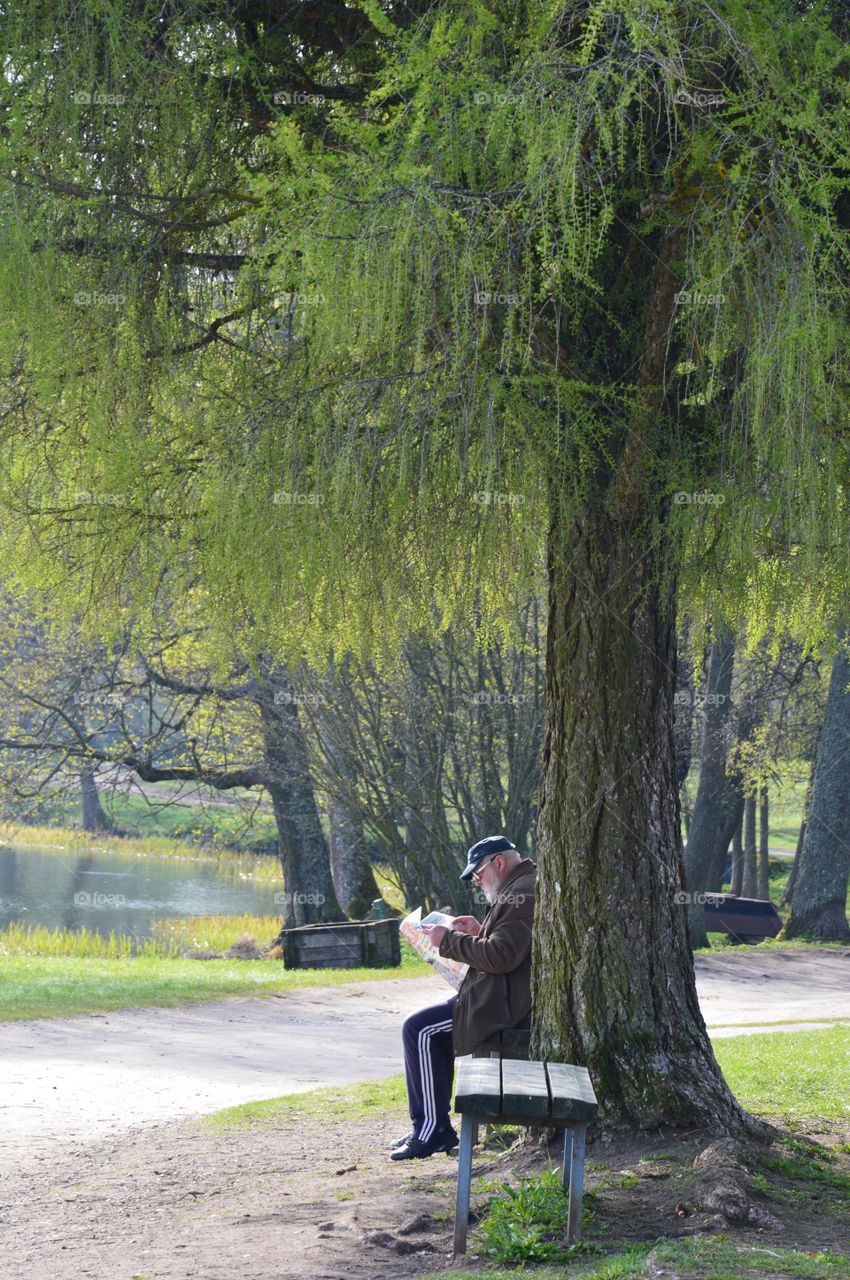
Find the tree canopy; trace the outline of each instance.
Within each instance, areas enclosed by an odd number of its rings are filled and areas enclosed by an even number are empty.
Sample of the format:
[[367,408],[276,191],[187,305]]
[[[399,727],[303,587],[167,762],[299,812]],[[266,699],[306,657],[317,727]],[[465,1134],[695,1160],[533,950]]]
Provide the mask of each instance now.
[[[538,573],[551,504],[570,509],[612,485],[625,510],[647,472],[700,610],[747,608],[753,627],[781,604],[809,626],[838,610],[847,567],[846,455],[847,47],[829,6],[734,0],[721,6],[653,0],[594,3],[302,4],[24,3],[3,10],[6,57],[0,195],[2,213],[3,559],[30,585],[47,582],[109,630],[118,598],[138,609],[201,578],[219,628],[288,653],[389,644],[478,609],[484,630],[518,583]],[[674,329],[661,389],[638,382],[647,280],[634,261],[649,249],[665,257],[678,282]]]

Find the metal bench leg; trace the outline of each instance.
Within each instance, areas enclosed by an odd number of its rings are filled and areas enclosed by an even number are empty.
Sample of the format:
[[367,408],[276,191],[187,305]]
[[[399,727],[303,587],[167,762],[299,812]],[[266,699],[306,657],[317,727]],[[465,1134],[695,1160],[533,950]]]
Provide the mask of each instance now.
[[466,1253],[471,1187],[472,1151],[477,1135],[478,1124],[470,1115],[464,1114],[462,1118],[459,1152],[453,1255],[458,1256]]
[[569,1194],[572,1162],[573,1132],[571,1127],[567,1126],[564,1130],[563,1158],[562,1171],[562,1183],[565,1193]]
[[[581,1230],[586,1124],[574,1125],[574,1133],[570,1135],[571,1158],[570,1165],[569,1194],[568,1236],[569,1243],[580,1238]],[[566,1175],[566,1159],[565,1161],[564,1177]],[[565,1158],[567,1142],[565,1137]]]

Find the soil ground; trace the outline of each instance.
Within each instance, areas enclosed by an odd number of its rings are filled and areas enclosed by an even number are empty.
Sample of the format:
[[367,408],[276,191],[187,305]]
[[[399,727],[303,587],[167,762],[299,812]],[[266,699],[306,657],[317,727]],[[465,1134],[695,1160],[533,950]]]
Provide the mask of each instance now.
[[[211,1134],[192,1121],[156,1126],[81,1147],[58,1145],[53,1154],[24,1155],[18,1170],[3,1180],[0,1202],[3,1237],[0,1277],[31,1280],[291,1280],[397,1280],[449,1270],[456,1159],[439,1155],[426,1161],[392,1164],[387,1160],[388,1143],[406,1129],[406,1117],[400,1113],[364,1121],[265,1121],[251,1128]],[[613,1251],[635,1241],[687,1235],[710,1228],[688,1203],[693,1180],[690,1163],[707,1139],[667,1135],[589,1146],[586,1186],[596,1216],[587,1237]],[[727,1240],[813,1251],[850,1252],[850,1217],[823,1198],[787,1186],[788,1197],[761,1198],[783,1227],[727,1229]],[[509,1179],[548,1167],[549,1153],[526,1143],[507,1151],[478,1149],[473,1173]],[[842,1167],[850,1173],[850,1156],[837,1148],[850,1137],[850,1126],[835,1125],[829,1134],[812,1135],[832,1146]],[[479,1269],[473,1230],[470,1240],[469,1267]],[[488,1199],[473,1184],[473,1205],[480,1211]]]

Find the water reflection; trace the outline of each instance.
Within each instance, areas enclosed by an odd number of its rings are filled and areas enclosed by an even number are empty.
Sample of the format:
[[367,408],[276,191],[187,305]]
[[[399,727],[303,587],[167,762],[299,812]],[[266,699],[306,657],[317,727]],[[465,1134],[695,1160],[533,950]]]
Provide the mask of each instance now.
[[0,929],[13,921],[52,928],[79,929],[83,927],[106,936],[111,932],[142,938],[150,936],[150,923],[154,918],[210,914],[281,914],[273,898],[279,885],[236,878],[219,870],[215,864],[144,857],[131,859],[103,851],[41,851],[4,847],[0,849]]

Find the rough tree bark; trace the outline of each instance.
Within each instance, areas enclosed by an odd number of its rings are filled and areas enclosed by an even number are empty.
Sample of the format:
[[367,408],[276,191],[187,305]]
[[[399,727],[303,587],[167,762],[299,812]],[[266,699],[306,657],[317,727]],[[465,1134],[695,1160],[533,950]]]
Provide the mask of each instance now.
[[673,716],[676,685],[675,590],[667,564],[666,505],[654,489],[646,434],[659,402],[650,389],[662,386],[675,279],[666,264],[677,255],[674,235],[663,246],[647,307],[644,363],[637,379],[649,416],[634,422],[613,480],[600,471],[583,506],[570,518],[553,496],[547,550],[549,621],[547,636],[547,709],[538,835],[539,865],[533,969],[533,1054],[586,1064],[596,1087],[604,1126],[710,1125],[715,1132],[761,1131],[730,1094],[714,1057],[697,997],[685,912],[677,899],[684,885],[673,738]]
[[790,916],[781,935],[787,938],[809,935],[820,941],[850,941],[846,904],[850,866],[850,810],[846,801],[850,788],[850,665],[846,649],[848,631],[844,626],[839,635],[841,646],[833,661],[824,720],[813,778],[811,804],[799,858]]

